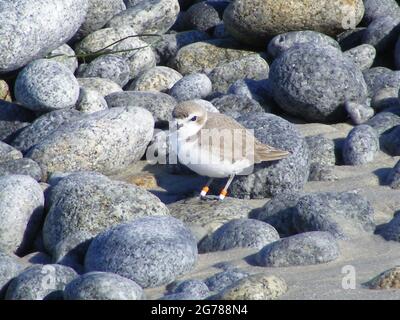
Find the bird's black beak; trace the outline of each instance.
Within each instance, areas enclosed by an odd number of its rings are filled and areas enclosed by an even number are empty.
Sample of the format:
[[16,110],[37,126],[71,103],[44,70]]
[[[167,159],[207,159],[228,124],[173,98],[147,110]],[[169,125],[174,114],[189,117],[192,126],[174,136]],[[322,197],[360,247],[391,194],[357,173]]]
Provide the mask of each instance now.
[[183,124],[176,123],[178,124],[176,124],[177,130],[178,130],[183,127]]

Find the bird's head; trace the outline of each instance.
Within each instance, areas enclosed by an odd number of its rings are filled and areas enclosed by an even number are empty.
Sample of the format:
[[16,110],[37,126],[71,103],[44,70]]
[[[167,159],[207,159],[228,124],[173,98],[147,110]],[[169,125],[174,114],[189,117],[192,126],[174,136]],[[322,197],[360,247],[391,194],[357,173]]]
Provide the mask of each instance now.
[[185,139],[197,134],[199,130],[203,127],[207,119],[207,111],[200,105],[193,101],[186,101],[179,104],[174,109],[172,115],[174,120],[173,127],[174,130],[177,130],[179,138]]

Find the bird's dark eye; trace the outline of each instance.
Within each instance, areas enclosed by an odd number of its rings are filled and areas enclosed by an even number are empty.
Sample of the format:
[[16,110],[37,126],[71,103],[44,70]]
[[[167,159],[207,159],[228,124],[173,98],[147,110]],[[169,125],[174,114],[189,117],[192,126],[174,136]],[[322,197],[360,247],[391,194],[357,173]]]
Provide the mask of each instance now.
[[197,116],[193,116],[190,120],[192,121],[196,121],[197,120]]

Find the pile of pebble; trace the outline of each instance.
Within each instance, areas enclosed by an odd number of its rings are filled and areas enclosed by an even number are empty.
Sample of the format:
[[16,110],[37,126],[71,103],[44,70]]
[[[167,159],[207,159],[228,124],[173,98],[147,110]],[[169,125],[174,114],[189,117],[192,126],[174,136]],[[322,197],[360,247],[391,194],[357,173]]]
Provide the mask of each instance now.
[[[395,0],[316,0],[311,2],[275,0],[3,0],[0,4],[0,40],[0,63],[0,299],[146,299],[144,289],[168,285],[163,299],[276,299],[290,289],[281,277],[262,274],[250,274],[229,264],[222,265],[220,272],[206,279],[178,280],[195,269],[200,254],[239,248],[254,248],[253,263],[260,267],[271,268],[328,263],[341,257],[338,240],[348,241],[363,234],[374,234],[375,225],[371,203],[357,192],[332,192],[304,193],[305,182],[336,180],[331,168],[337,165],[359,166],[373,161],[379,151],[400,157],[400,7]],[[217,204],[192,198],[166,204],[153,194],[137,185],[110,179],[112,173],[126,169],[143,158],[157,128],[162,128],[171,118],[171,112],[178,103],[194,99],[211,111],[227,114],[254,132],[259,141],[291,152],[290,156],[278,162],[257,164],[252,174],[235,178],[230,190],[232,198]],[[291,120],[329,124],[349,121],[355,126],[341,145],[320,135],[304,138]],[[400,241],[400,214],[381,232],[384,239]],[[387,176],[387,185],[400,189],[400,161]],[[256,211],[241,199],[272,199]],[[378,278],[370,282],[381,287],[388,282]],[[394,276],[398,269],[380,275]]]

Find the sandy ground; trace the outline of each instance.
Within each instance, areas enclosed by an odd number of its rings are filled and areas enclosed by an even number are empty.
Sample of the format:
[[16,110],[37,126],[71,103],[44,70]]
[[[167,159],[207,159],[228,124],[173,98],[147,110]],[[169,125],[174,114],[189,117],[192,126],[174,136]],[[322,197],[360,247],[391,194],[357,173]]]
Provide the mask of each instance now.
[[[384,271],[400,264],[400,242],[386,241],[376,234],[350,241],[340,241],[341,257],[337,260],[327,264],[281,268],[270,268],[251,266],[247,258],[256,251],[245,249],[238,249],[200,255],[196,269],[181,279],[196,278],[203,279],[222,270],[213,267],[216,263],[229,261],[234,265],[252,273],[261,273],[278,275],[286,280],[289,290],[281,299],[400,299],[400,290],[372,290],[365,288],[362,284]],[[393,190],[385,185],[386,175],[400,158],[392,157],[380,152],[375,161],[369,164],[357,167],[347,166],[335,166],[335,173],[339,180],[328,182],[308,182],[304,188],[304,192],[331,191],[357,191],[366,196],[373,206],[375,211],[375,220],[377,225],[382,225],[391,220],[394,214],[400,210],[400,190]],[[154,178],[146,187],[167,203],[176,201],[183,197],[196,193],[204,181],[204,177],[169,174],[164,166],[149,166],[144,162],[140,162],[121,173],[115,174],[112,178],[131,182],[136,179],[137,175],[148,175]],[[304,136],[322,134],[340,144],[353,126],[346,124],[330,125],[318,124],[295,124]],[[342,289],[342,282],[346,274],[342,272],[342,267],[349,266],[354,266],[356,289]],[[165,288],[146,289],[148,298],[153,299],[160,298]],[[270,199],[260,199],[258,200],[247,200],[255,209],[260,207]]]

